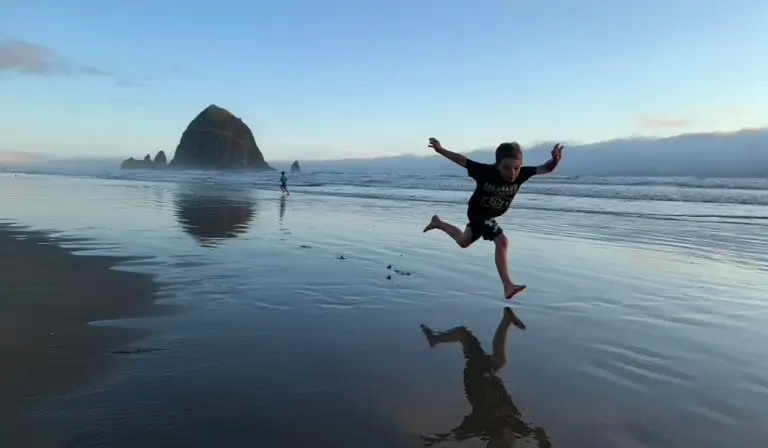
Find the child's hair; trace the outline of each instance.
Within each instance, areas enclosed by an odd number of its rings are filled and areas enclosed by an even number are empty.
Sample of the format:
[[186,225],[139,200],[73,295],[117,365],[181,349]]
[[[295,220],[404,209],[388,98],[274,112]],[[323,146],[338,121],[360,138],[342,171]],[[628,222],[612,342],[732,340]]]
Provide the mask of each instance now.
[[522,159],[522,150],[520,146],[517,142],[506,142],[501,144],[496,148],[495,154],[496,164],[500,163],[502,159],[511,158],[518,159]]
[[280,173],[284,175],[285,173],[285,171],[283,171]]

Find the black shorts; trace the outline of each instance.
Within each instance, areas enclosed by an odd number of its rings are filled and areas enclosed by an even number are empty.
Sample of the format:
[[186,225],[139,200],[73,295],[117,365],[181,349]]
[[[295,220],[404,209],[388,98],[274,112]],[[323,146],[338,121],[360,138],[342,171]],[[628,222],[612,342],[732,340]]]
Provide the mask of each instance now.
[[503,229],[498,224],[494,218],[487,218],[468,214],[469,221],[467,226],[471,231],[472,237],[471,241],[475,241],[482,237],[484,240],[491,241],[495,240],[499,236],[503,234]]

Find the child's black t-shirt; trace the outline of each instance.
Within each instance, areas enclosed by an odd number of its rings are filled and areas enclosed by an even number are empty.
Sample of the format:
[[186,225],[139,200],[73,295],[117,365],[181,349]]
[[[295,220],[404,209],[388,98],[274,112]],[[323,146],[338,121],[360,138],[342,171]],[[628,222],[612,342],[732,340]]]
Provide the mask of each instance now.
[[511,182],[504,179],[494,165],[480,163],[472,160],[467,160],[466,167],[468,175],[476,181],[476,188],[468,203],[468,215],[481,219],[494,218],[500,216],[506,212],[519,189],[522,184],[536,174],[538,168],[531,166],[523,166],[515,180]]

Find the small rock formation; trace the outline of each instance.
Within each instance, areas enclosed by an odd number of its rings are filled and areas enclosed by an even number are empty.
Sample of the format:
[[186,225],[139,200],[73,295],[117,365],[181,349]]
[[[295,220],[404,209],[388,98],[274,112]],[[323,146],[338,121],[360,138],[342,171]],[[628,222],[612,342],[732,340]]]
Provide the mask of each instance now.
[[294,161],[290,168],[290,172],[301,172],[301,168],[297,159],[296,161]]
[[274,169],[266,163],[249,127],[240,119],[227,110],[211,104],[191,121],[182,135],[170,166],[177,167],[201,169],[234,169],[238,168],[260,170],[269,170]]
[[160,150],[153,161],[150,155],[148,153],[142,160],[138,160],[131,157],[123,161],[121,165],[121,169],[146,169],[163,168],[167,166],[167,159],[164,151]]
[[150,155],[148,153],[143,160],[138,160],[131,157],[123,161],[121,165],[121,169],[151,169],[155,167]]
[[159,167],[165,167],[167,164],[167,159],[166,155],[163,150],[160,150],[156,155],[154,160],[154,164]]

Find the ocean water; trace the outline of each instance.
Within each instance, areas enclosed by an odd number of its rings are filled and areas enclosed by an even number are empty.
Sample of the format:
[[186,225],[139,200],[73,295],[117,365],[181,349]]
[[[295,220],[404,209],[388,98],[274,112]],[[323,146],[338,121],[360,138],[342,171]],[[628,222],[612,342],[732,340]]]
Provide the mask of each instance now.
[[[505,304],[493,263],[492,245],[483,242],[462,251],[443,234],[420,232],[434,212],[462,227],[471,183],[461,176],[434,177],[309,173],[289,176],[290,198],[278,195],[277,176],[248,174],[120,172],[103,173],[0,174],[2,220],[90,240],[77,246],[85,253],[147,256],[122,268],[154,273],[163,286],[159,302],[183,306],[177,315],[98,324],[133,326],[154,331],[135,347],[156,349],[135,354],[123,370],[99,383],[41,404],[37,412],[70,447],[115,446],[403,447],[424,446],[546,446],[581,447],[683,447],[764,446],[768,438],[768,355],[763,344],[768,334],[768,179],[626,178],[542,178],[525,185],[509,213],[499,221],[511,240],[512,277],[530,287],[511,307],[528,328],[509,329],[505,365],[491,372],[476,350],[478,342],[489,356]],[[464,326],[465,348],[458,342],[429,346],[419,325],[439,331]]]

